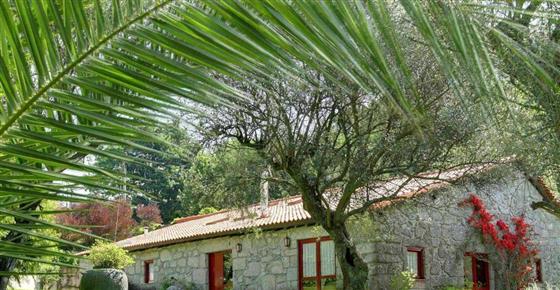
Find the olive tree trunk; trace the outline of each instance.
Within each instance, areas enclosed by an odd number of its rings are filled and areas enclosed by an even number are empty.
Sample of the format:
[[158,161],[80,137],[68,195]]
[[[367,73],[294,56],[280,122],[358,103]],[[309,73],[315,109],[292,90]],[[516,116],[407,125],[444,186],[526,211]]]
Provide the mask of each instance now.
[[351,239],[349,235],[345,224],[341,223],[327,230],[327,231],[333,240],[335,248],[336,257],[341,269],[343,280],[343,290],[363,290],[368,288],[368,266],[358,252],[355,244]]
[[345,219],[340,217],[337,218],[336,213],[332,210],[321,207],[321,201],[318,194],[309,194],[302,194],[304,207],[309,213],[316,223],[322,226],[327,232],[332,239],[334,243],[336,257],[342,273],[343,283],[343,290],[360,290],[367,289],[368,283],[368,266],[359,254],[355,245],[348,232]]

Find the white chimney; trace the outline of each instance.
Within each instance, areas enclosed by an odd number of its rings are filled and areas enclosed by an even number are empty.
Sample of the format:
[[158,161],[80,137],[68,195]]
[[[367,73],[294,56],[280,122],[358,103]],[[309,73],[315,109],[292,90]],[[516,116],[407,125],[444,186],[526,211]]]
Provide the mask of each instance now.
[[144,234],[147,234],[149,232],[149,228],[146,226],[143,227]]
[[261,216],[265,216],[268,207],[269,199],[269,185],[268,178],[271,176],[270,167],[267,170],[263,171],[261,175],[260,192],[260,204]]

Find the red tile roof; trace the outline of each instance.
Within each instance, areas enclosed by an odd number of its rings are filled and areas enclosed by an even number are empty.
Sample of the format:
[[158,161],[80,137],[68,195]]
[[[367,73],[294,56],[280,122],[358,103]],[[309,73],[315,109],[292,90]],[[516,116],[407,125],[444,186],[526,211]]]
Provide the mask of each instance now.
[[117,245],[129,250],[135,250],[207,238],[239,233],[252,228],[260,228],[267,229],[283,227],[290,225],[295,225],[308,224],[312,222],[309,213],[303,209],[302,201],[300,196],[292,197],[271,201],[265,211],[260,210],[260,205],[253,205],[243,209],[237,209],[225,210],[210,214],[191,216],[176,220],[174,224],[167,226],[163,228],[117,242]]
[[[223,210],[215,213],[191,216],[178,219],[174,224],[140,235],[119,241],[117,245],[129,250],[136,250],[208,238],[242,233],[253,228],[269,229],[314,223],[309,214],[304,208],[301,196],[295,196],[286,198],[270,201],[267,208],[263,211],[258,203],[243,209],[237,209]],[[357,208],[372,200],[385,197],[389,199],[372,204],[372,208],[377,209],[390,205],[397,201],[407,199],[412,197],[446,185],[464,176],[482,171],[491,166],[472,166],[441,172],[424,173],[421,178],[399,178],[377,183],[359,190],[354,195],[349,208]],[[336,204],[337,196],[337,191],[331,191],[330,196],[332,208]]]

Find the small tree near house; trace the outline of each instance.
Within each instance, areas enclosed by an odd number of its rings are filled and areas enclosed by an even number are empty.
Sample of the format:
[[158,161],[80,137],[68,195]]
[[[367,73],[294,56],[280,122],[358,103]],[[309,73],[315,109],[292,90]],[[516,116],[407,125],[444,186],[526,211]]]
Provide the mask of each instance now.
[[495,280],[504,282],[503,289],[510,290],[522,289],[528,286],[533,280],[532,276],[535,257],[538,253],[536,246],[531,240],[529,236],[532,227],[526,222],[524,216],[512,216],[511,221],[513,228],[501,219],[494,222],[494,217],[487,209],[483,201],[476,194],[472,194],[459,205],[472,207],[472,212],[467,221],[474,228],[480,233],[484,243],[493,247],[496,251],[493,256],[497,263],[492,263],[499,269],[496,273],[500,276]]

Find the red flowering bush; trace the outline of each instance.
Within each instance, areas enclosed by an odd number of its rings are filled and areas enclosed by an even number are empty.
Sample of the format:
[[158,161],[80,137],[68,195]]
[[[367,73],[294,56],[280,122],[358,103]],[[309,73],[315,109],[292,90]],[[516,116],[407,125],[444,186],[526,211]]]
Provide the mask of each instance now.
[[[133,229],[136,225],[135,221],[132,217],[132,209],[129,201],[123,199],[119,199],[110,204],[98,202],[74,204],[70,208],[72,212],[65,213],[57,215],[56,219],[58,223],[68,226],[80,228],[83,232],[91,233],[104,238],[120,240],[129,237]],[[76,234],[72,232],[63,232],[62,237],[68,240],[78,242],[87,245],[91,245],[95,240],[93,237]]]
[[527,286],[531,279],[532,268],[531,266],[538,251],[533,243],[528,236],[531,228],[526,222],[523,216],[515,216],[511,218],[513,229],[503,220],[500,219],[493,223],[494,217],[486,208],[482,200],[476,194],[470,194],[468,198],[461,202],[460,206],[469,206],[474,209],[467,221],[471,226],[480,231],[484,242],[493,245],[496,250],[500,265],[503,269],[504,280],[509,282],[511,285],[504,285],[509,289],[520,289]]

